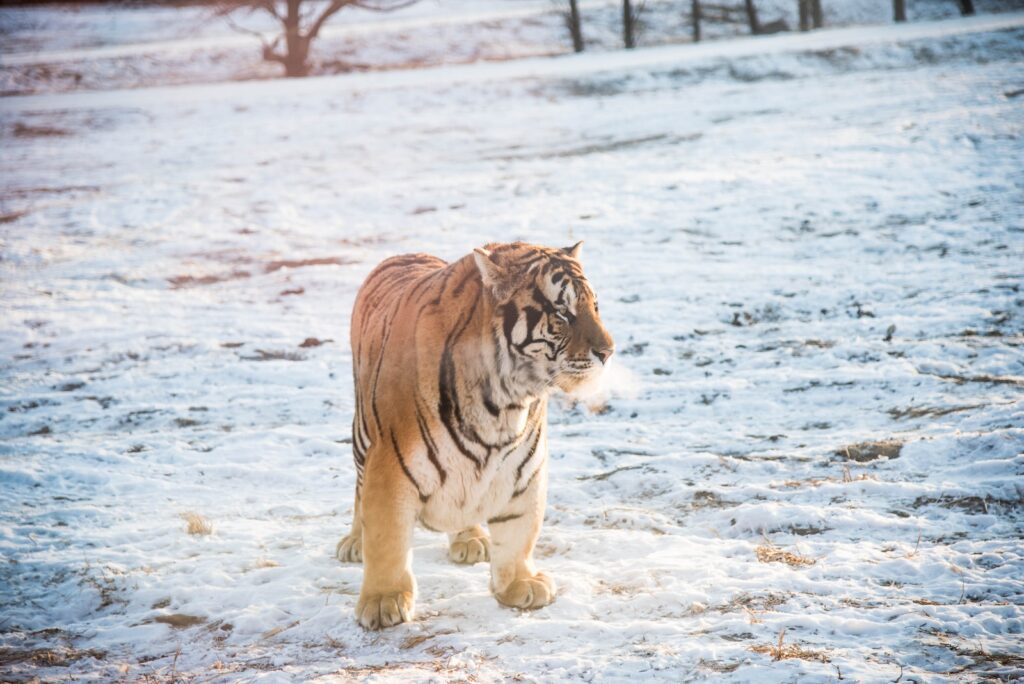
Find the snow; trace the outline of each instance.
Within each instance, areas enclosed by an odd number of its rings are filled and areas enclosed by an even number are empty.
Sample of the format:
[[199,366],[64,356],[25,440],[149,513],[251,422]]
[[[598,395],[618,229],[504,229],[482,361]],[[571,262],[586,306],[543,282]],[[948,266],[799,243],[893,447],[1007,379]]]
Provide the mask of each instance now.
[[[5,678],[220,681],[570,680],[892,681],[1022,676],[1024,443],[1024,295],[1024,175],[1020,89],[1024,15],[1009,13],[946,21],[377,74],[12,97],[0,100],[2,139],[0,387],[0,661]],[[557,245],[586,239],[583,261],[619,350],[601,393],[586,405],[558,398],[551,415],[551,486],[537,563],[560,584],[556,603],[532,614],[502,609],[488,593],[486,568],[451,565],[442,535],[417,531],[414,564],[420,590],[417,621],[382,633],[363,633],[351,617],[363,569],[333,560],[334,543],[349,529],[354,472],[348,441],[353,404],[347,318],[361,278],[387,255],[422,250],[455,259],[484,242],[517,239]],[[854,460],[850,446],[889,439],[902,444],[896,455]],[[780,634],[805,657],[772,660]],[[187,534],[189,512],[209,520],[211,535]],[[758,560],[791,553],[798,564]]]

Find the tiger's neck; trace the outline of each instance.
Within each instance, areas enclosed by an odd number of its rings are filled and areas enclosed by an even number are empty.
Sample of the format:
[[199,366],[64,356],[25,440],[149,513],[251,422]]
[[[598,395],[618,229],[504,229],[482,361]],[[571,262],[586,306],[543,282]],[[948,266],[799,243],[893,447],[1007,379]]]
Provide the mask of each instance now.
[[514,440],[527,432],[546,416],[546,406],[550,385],[523,367],[515,364],[499,333],[492,327],[493,311],[490,302],[484,299],[477,308],[475,315],[458,344],[458,370],[463,390],[458,397],[462,414],[500,441]]

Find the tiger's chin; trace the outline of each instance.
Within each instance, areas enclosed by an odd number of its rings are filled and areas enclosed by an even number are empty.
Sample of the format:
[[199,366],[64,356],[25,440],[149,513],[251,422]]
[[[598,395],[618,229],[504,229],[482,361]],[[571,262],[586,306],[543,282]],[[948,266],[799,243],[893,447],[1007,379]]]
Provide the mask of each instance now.
[[558,375],[555,381],[555,385],[564,392],[575,398],[582,399],[594,394],[600,390],[603,367],[599,366],[582,372],[564,372]]

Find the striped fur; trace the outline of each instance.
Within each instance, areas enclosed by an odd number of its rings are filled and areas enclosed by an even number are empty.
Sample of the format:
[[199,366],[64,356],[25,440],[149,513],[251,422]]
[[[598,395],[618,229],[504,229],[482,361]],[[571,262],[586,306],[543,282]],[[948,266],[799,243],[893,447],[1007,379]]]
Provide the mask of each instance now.
[[[540,607],[554,599],[554,583],[532,567],[532,550],[542,522],[547,482],[546,410],[548,392],[557,387],[569,392],[598,375],[612,349],[612,341],[599,319],[596,299],[579,263],[579,245],[562,250],[516,243],[492,244],[450,264],[424,253],[387,258],[369,275],[358,294],[352,316],[351,337],[356,398],[353,425],[353,448],[357,479],[352,532],[338,544],[338,559],[366,563],[356,618],[369,630],[411,619],[415,589],[409,545],[413,523],[449,533],[450,554],[457,562],[491,561],[491,588],[500,602],[524,608]],[[480,526],[486,521],[490,535]]]

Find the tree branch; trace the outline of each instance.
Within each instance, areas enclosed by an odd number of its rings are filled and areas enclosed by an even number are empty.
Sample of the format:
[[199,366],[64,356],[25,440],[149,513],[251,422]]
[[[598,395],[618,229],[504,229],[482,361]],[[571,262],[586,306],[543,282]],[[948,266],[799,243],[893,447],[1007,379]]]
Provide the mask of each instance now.
[[319,32],[328,19],[347,5],[354,4],[355,0],[333,0],[312,25],[307,32],[307,38],[311,41],[316,38]]

